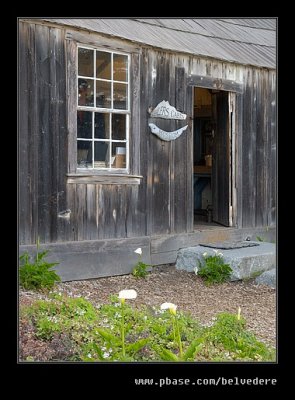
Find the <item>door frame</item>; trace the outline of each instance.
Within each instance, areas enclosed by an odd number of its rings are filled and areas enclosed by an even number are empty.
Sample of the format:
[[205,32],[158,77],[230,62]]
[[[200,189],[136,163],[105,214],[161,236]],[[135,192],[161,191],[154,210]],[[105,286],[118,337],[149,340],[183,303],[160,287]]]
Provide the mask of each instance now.
[[194,98],[194,87],[212,89],[229,92],[228,95],[228,106],[229,128],[228,130],[229,134],[229,222],[229,227],[238,227],[239,216],[238,211],[239,209],[237,187],[237,177],[242,175],[239,172],[240,167],[237,161],[242,157],[239,157],[240,141],[237,135],[241,136],[241,129],[242,125],[238,118],[241,116],[241,110],[238,109],[240,102],[237,98],[243,92],[243,88],[242,84],[231,80],[213,78],[211,77],[196,75],[189,75],[187,79],[187,85],[191,87],[192,93],[192,114],[193,116]]

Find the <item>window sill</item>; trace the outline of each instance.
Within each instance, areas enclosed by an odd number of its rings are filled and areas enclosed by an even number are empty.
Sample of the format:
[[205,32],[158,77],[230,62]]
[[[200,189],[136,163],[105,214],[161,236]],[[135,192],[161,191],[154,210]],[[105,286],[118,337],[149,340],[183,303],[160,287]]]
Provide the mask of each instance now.
[[127,184],[140,185],[143,176],[138,175],[116,174],[105,174],[78,173],[74,174],[67,174],[67,183],[72,184],[83,183],[88,184],[86,183],[94,184],[92,183],[111,184]]

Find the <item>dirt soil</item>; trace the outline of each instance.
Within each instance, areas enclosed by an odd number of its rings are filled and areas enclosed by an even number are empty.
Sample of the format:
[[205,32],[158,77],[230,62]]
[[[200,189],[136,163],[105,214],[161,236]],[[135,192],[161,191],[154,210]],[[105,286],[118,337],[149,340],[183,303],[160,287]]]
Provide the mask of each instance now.
[[[80,281],[66,282],[56,285],[54,292],[66,294],[73,297],[84,297],[96,305],[104,303],[109,303],[110,295],[118,294],[121,289],[135,289],[139,296],[131,303],[136,307],[142,305],[159,306],[164,302],[171,302],[177,305],[178,309],[189,313],[204,325],[212,323],[212,319],[217,313],[224,312],[237,313],[238,307],[241,307],[241,315],[247,320],[247,328],[256,334],[257,338],[269,345],[276,346],[276,290],[267,286],[254,284],[254,280],[230,282],[217,285],[206,286],[201,278],[192,273],[176,270],[174,264],[155,268],[146,278],[136,278],[131,275],[118,276]],[[71,352],[71,344],[61,335],[46,343],[37,339],[34,334],[34,327],[27,321],[21,319],[19,329],[19,358],[24,361],[29,355],[36,361],[46,361],[53,358],[66,359]],[[45,294],[28,291],[20,290],[20,306],[30,304],[38,299],[46,298]]]

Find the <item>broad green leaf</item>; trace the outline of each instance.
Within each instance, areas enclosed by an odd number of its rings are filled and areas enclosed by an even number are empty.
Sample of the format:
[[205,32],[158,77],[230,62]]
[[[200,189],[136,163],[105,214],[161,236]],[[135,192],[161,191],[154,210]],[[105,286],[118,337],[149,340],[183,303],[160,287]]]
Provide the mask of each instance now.
[[121,340],[119,338],[105,330],[100,328],[96,328],[96,330],[108,343],[113,344],[120,344],[121,342]]
[[193,340],[189,347],[187,349],[183,357],[185,359],[183,360],[188,360],[190,358],[194,358],[196,354],[203,346],[202,339],[196,339],[194,340]]
[[142,349],[149,341],[149,339],[141,339],[136,342],[131,344],[126,345],[126,351],[131,353],[135,353]]
[[154,349],[161,358],[162,360],[167,361],[180,361],[180,360],[177,355],[174,354],[174,353],[167,349],[158,347],[155,346]]

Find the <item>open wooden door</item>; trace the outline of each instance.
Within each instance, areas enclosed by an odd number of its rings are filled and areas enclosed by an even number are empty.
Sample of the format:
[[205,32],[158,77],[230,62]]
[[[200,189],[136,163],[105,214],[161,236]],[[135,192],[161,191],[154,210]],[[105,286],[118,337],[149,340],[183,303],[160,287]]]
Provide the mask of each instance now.
[[214,137],[213,148],[212,171],[212,189],[213,221],[226,226],[232,225],[230,212],[231,206],[231,192],[230,187],[231,183],[230,174],[230,129],[229,98],[229,93],[224,91],[220,91],[216,92],[212,92],[212,109],[214,124]]

